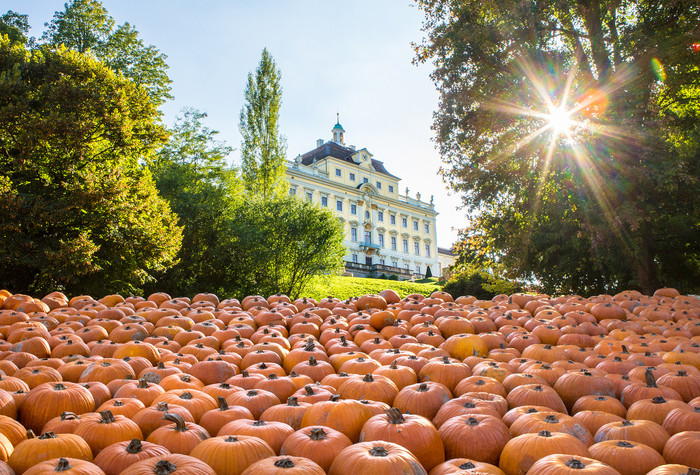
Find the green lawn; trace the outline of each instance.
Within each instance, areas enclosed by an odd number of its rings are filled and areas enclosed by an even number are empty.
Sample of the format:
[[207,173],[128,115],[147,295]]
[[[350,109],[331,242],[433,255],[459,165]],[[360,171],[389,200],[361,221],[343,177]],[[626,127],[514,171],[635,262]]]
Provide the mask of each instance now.
[[414,293],[418,293],[427,296],[436,290],[440,290],[440,288],[436,283],[438,279],[422,279],[431,283],[413,283],[409,281],[398,281],[378,279],[336,276],[320,276],[314,278],[306,291],[302,293],[303,296],[318,299],[324,298],[330,296],[343,300],[356,296],[371,293],[377,294],[386,289],[393,289],[402,297]]

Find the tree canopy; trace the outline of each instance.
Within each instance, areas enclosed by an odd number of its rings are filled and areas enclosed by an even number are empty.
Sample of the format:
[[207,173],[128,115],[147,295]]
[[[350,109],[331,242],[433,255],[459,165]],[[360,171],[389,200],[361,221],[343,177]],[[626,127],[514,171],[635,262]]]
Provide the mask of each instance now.
[[62,11],[57,11],[50,23],[44,24],[47,28],[41,38],[45,43],[56,46],[62,45],[83,53],[89,52],[112,69],[123,74],[137,85],[145,88],[151,98],[156,104],[160,104],[171,98],[170,91],[170,80],[167,74],[168,66],[166,62],[167,57],[152,45],[146,46],[140,38],[137,30],[128,23],[115,27],[115,22],[101,2],[97,0],[71,0]]
[[63,47],[53,48],[46,46],[29,50],[21,43],[11,43],[8,36],[0,36],[0,169],[4,172],[0,176],[0,280],[18,292],[64,290],[100,293],[132,291],[173,263],[181,241],[181,231],[167,203],[158,196],[151,174],[142,162],[166,139],[156,107],[144,91],[91,57]]
[[246,190],[250,194],[267,198],[283,195],[286,191],[285,168],[286,143],[279,131],[279,117],[282,97],[281,74],[268,50],[265,48],[262,53],[260,62],[254,74],[249,72],[245,94],[245,103],[240,114],[239,129],[243,138],[241,152],[243,178]]
[[230,232],[233,214],[242,201],[242,188],[238,171],[226,161],[233,148],[216,139],[218,132],[205,126],[206,114],[194,109],[185,109],[170,131],[170,139],[158,152],[149,164],[155,178],[160,195],[168,201],[183,227],[183,241],[178,257],[178,263],[161,275],[153,289],[181,295],[193,294],[203,290],[231,294],[239,283],[239,269],[232,269],[232,236]]
[[469,0],[416,0],[425,13],[425,40],[416,46],[416,62],[434,62],[433,78],[441,95],[434,122],[437,143],[445,164],[442,173],[451,187],[461,193],[471,222],[463,232],[460,252],[465,263],[486,265],[497,261],[512,276],[539,282],[549,291],[595,293],[638,287],[648,293],[662,284],[695,291],[700,280],[700,127],[700,55],[691,48],[699,33],[700,3],[696,1],[656,1],[580,0],[565,2],[557,0],[480,2]]

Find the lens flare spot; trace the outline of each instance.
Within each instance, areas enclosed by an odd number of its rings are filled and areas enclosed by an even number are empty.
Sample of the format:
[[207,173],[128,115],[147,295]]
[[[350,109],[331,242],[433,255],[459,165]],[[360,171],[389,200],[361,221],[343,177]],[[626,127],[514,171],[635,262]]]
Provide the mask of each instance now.
[[651,66],[654,73],[657,79],[662,82],[666,80],[666,73],[664,68],[662,64],[658,58],[653,58],[651,61]]
[[605,92],[598,89],[591,89],[584,94],[583,93],[580,103],[581,113],[585,116],[597,116],[604,113],[608,105],[608,98]]

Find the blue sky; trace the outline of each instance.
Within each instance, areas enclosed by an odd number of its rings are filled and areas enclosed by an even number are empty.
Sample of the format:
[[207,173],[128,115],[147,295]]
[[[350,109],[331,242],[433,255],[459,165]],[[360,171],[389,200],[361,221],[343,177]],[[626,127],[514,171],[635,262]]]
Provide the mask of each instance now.
[[[314,148],[317,138],[329,139],[338,111],[347,143],[366,148],[394,174],[402,178],[401,191],[408,187],[413,197],[418,190],[427,201],[433,194],[439,215],[437,219],[438,246],[449,247],[457,237],[453,227],[463,227],[466,221],[457,196],[449,194],[438,172],[441,162],[431,138],[432,115],[438,104],[438,95],[430,78],[431,65],[413,66],[411,42],[421,42],[423,13],[410,0],[355,0],[348,2],[312,0],[102,0],[103,4],[119,25],[127,21],[139,31],[145,43],[154,45],[167,55],[174,100],[162,107],[169,125],[183,107],[194,107],[208,114],[207,126],[220,131],[219,137],[234,147],[240,147],[238,116],[242,106],[247,74],[256,68],[263,48],[267,47],[282,72],[283,102],[281,112],[281,133],[287,137],[289,159]],[[56,10],[64,9],[64,0],[4,1],[3,11],[9,9],[29,15],[32,35],[39,37]],[[232,160],[238,162],[238,151],[233,151]]]

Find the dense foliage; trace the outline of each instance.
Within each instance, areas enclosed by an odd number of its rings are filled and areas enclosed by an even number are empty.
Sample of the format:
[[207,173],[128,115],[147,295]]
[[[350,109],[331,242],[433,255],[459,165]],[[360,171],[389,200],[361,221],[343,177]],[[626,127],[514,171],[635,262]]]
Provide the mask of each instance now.
[[293,197],[281,197],[274,199],[253,199],[238,207],[233,216],[233,225],[230,231],[233,245],[231,258],[243,273],[238,290],[244,295],[256,292],[265,295],[281,292],[297,298],[315,274],[336,274],[342,269],[345,250],[343,243],[344,233],[342,225],[329,210]]
[[245,92],[245,103],[240,114],[239,130],[243,138],[241,151],[243,179],[246,191],[252,195],[268,198],[284,195],[287,189],[287,183],[285,177],[286,140],[279,133],[279,116],[282,99],[281,74],[269,52],[264,48],[256,73],[249,73]]
[[591,293],[637,287],[649,292],[661,283],[690,291],[700,282],[700,127],[700,55],[691,46],[697,40],[700,6],[697,1],[641,2],[594,1],[478,2],[467,0],[417,0],[425,15],[426,40],[416,46],[417,62],[432,61],[435,68],[432,76],[441,94],[434,124],[437,143],[445,163],[444,175],[452,188],[462,193],[471,223],[463,232],[462,259],[468,263],[486,267],[498,261],[514,276],[542,284],[546,291]]
[[232,149],[216,139],[217,132],[203,125],[206,114],[190,109],[185,111],[170,131],[170,140],[158,152],[149,164],[156,181],[156,185],[161,196],[168,200],[183,227],[183,238],[177,265],[167,270],[152,287],[178,294],[193,294],[202,289],[224,293],[231,293],[239,282],[241,269],[231,268],[232,216],[241,199],[241,186],[237,171],[227,163],[227,159]]
[[115,27],[114,20],[99,0],[73,0],[65,5],[65,10],[56,12],[41,39],[48,44],[56,46],[62,45],[80,52],[91,54],[110,68],[123,74],[135,84],[145,89],[156,104],[160,104],[171,98],[170,91],[170,80],[167,74],[167,57],[152,45],[146,46],[140,38],[137,30],[128,23]]
[[153,273],[171,265],[180,246],[181,232],[167,203],[158,195],[149,171],[141,162],[166,138],[158,122],[159,113],[149,97],[129,80],[116,74],[94,59],[72,50],[46,47],[28,50],[20,42],[11,44],[6,35],[0,38],[0,227],[0,281],[18,291],[66,289],[83,292],[129,291],[153,277]]

